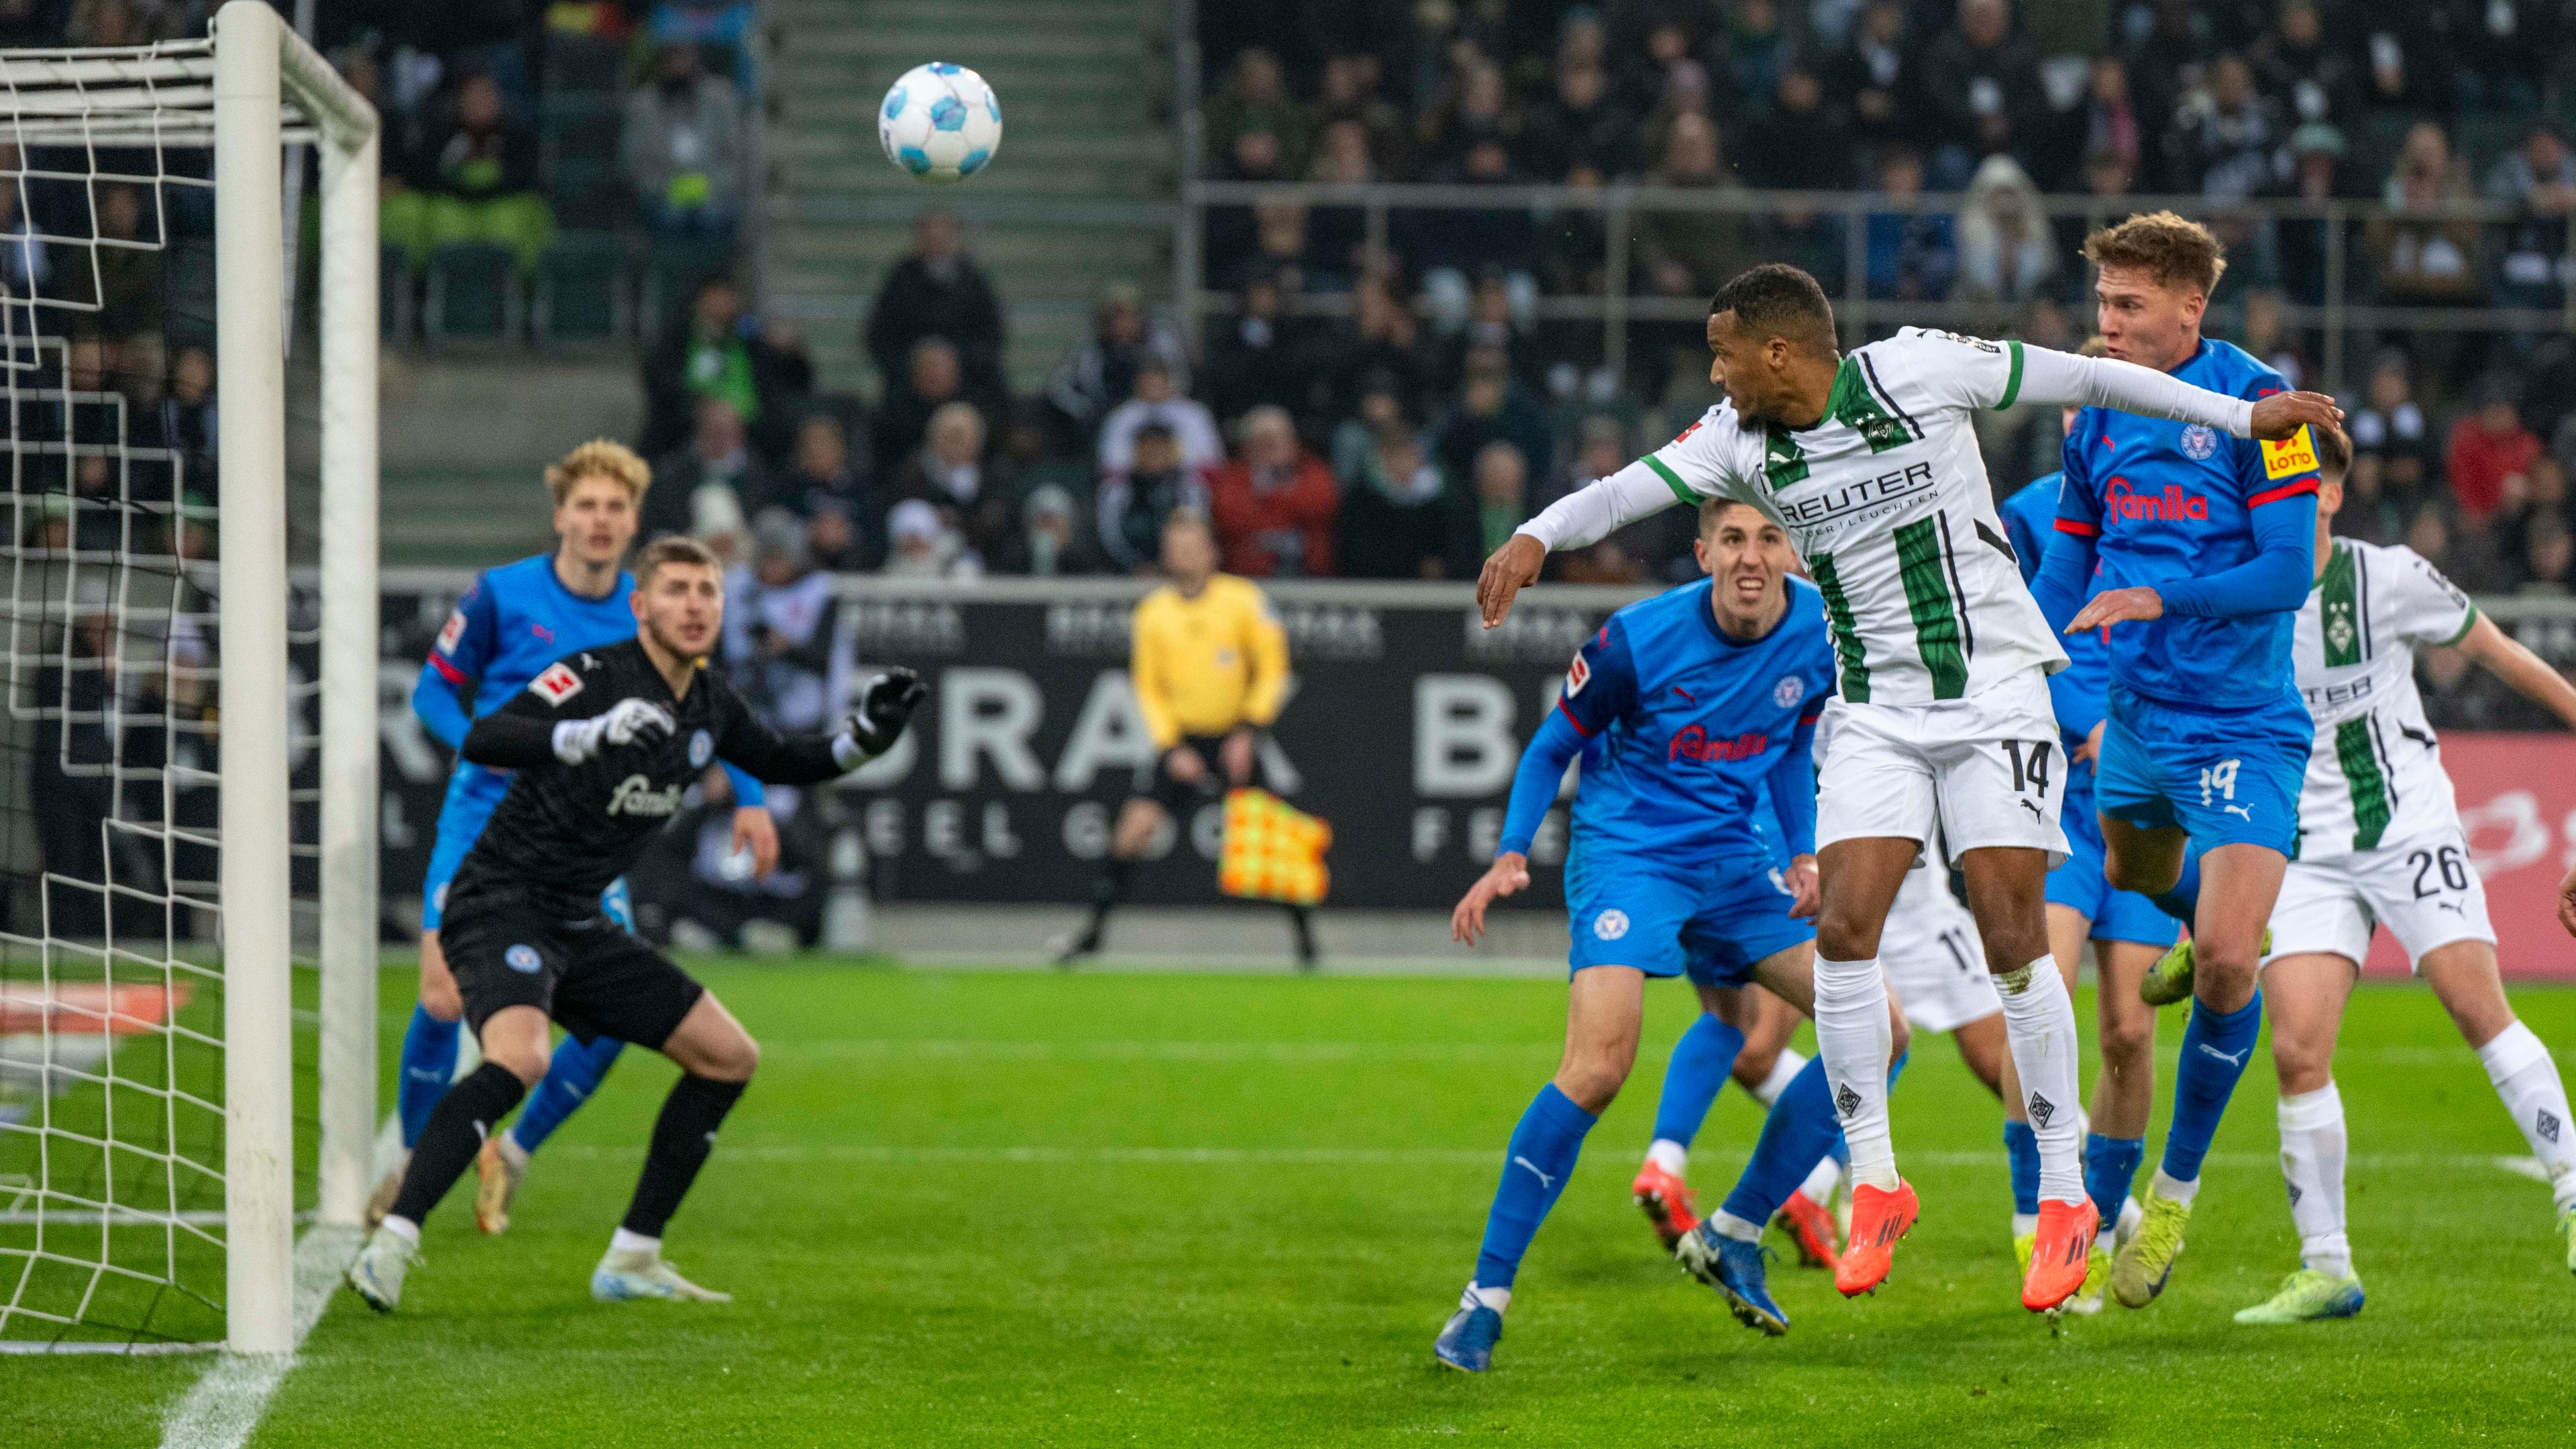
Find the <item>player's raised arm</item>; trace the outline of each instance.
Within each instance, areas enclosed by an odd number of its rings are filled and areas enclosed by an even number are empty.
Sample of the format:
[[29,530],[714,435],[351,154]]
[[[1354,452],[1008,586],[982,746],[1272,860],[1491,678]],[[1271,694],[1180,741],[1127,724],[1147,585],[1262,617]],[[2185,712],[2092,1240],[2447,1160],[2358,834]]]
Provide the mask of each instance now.
[[927,698],[928,686],[914,670],[898,666],[872,678],[861,690],[859,704],[837,733],[784,736],[762,721],[722,682],[706,678],[701,685],[722,689],[725,699],[723,731],[715,744],[715,757],[735,764],[756,777],[773,784],[813,784],[839,777],[894,747],[920,703]]
[[470,762],[495,768],[520,769],[550,765],[579,766],[603,748],[668,738],[677,725],[667,708],[642,698],[604,698],[591,685],[598,673],[596,653],[585,651],[551,665],[501,708],[477,720],[463,738],[459,751]]
[[1624,526],[1686,499],[1684,487],[1670,480],[1673,472],[1650,456],[1564,496],[1524,524],[1485,563],[1478,582],[1478,600],[1485,628],[1496,627],[1508,614],[1518,591],[1536,581],[1549,551],[1588,546]]
[[437,637],[417,679],[411,701],[416,715],[436,738],[453,749],[460,748],[473,722],[462,692],[478,685],[491,654],[497,631],[496,611],[486,578],[480,577],[455,605]]
[[2253,400],[2236,398],[2185,382],[2167,373],[2111,357],[2092,358],[2014,342],[2005,344],[2019,361],[2020,384],[2012,397],[1995,405],[2008,407],[2013,401],[2066,406],[2092,406],[2210,426],[2240,438],[2287,439],[2304,426],[2334,426],[2343,414],[2328,395],[2306,392],[2283,392]]

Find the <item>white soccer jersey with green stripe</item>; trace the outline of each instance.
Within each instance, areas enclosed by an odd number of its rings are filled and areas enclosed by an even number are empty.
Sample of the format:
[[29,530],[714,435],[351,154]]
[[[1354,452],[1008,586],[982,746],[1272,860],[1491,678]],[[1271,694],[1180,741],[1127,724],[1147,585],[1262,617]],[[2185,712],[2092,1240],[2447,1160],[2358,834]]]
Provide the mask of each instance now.
[[1917,704],[1968,697],[2034,667],[2055,673],[2067,659],[2025,585],[1992,502],[1991,486],[1971,422],[1975,411],[2012,407],[2022,387],[2023,346],[1910,328],[1842,357],[1825,417],[1808,429],[1745,423],[1723,402],[1672,442],[1642,461],[1685,504],[1720,495],[1750,503],[1783,526],[1824,596],[1840,662],[1842,697],[1854,703]]
[[2456,822],[2456,802],[2414,680],[2415,651],[2458,643],[2475,623],[2478,611],[2468,598],[2415,551],[2337,538],[2322,575],[2297,615],[2293,650],[2298,684],[2317,729],[2301,795],[2298,858],[2316,861],[2358,852]]

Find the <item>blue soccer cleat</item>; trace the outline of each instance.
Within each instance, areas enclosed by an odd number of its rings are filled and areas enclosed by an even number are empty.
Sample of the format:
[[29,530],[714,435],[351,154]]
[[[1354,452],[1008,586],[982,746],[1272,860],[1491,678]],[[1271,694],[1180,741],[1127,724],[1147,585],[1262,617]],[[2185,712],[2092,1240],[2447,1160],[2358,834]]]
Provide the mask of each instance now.
[[1705,1222],[1683,1238],[1675,1251],[1676,1260],[1694,1277],[1723,1294],[1736,1320],[1769,1336],[1782,1336],[1788,1331],[1788,1319],[1767,1291],[1767,1262],[1770,1255],[1759,1243],[1721,1235]]
[[1493,1349],[1502,1334],[1502,1315],[1492,1308],[1479,1304],[1463,1304],[1449,1319],[1435,1341],[1435,1358],[1446,1366],[1466,1372],[1482,1372],[1490,1369]]

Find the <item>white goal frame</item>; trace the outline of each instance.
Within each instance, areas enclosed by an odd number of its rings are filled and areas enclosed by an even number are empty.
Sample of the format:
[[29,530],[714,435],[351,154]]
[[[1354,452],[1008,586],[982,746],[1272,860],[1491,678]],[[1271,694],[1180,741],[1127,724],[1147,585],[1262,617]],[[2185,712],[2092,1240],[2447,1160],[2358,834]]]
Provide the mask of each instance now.
[[374,1169],[378,899],[378,117],[268,3],[228,0],[215,15],[211,40],[122,50],[0,52],[0,134],[43,144],[210,148],[215,196],[216,369],[222,498],[219,510],[219,938],[223,984],[225,1347],[242,1354],[287,1355],[296,1346],[294,1061],[286,363],[293,281],[284,169],[302,164],[291,143],[312,143],[320,157],[319,356],[320,1033],[316,1227],[354,1247]]

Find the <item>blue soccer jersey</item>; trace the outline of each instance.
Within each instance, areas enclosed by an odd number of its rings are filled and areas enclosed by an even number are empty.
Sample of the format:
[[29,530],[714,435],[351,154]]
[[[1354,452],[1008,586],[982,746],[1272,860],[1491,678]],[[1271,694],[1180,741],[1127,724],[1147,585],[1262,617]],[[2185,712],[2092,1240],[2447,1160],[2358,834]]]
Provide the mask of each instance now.
[[[2206,426],[2087,407],[2079,412],[2063,447],[2064,480],[2056,529],[2093,540],[2099,571],[2098,588],[2173,585],[2234,569],[2259,552],[2257,511],[2315,494],[2319,480],[2315,451],[2306,429],[2280,443],[2236,438]],[[2112,631],[2108,677],[2123,689],[2185,709],[2248,710],[2298,698],[2290,661],[2296,601],[2282,611],[2227,615],[2169,611],[2157,620],[2122,624]],[[2208,339],[2172,376],[2231,397],[2255,400],[2287,389],[2281,375],[2230,343]]]
[[1566,878],[1572,968],[1623,964],[1656,976],[1683,974],[1708,985],[1739,984],[1769,954],[1812,939],[1812,926],[1787,916],[1791,898],[1777,866],[1814,848],[1813,732],[1834,680],[1835,662],[1820,595],[1809,583],[1792,579],[1784,618],[1761,640],[1737,641],[1720,632],[1711,611],[1711,583],[1699,582],[1621,610],[1577,653],[1557,708],[1532,741],[1517,774],[1500,849],[1525,853],[1570,758],[1581,757]]
[[[458,602],[437,637],[412,694],[413,709],[432,734],[454,750],[474,720],[503,706],[550,664],[572,652],[633,638],[637,628],[629,600],[635,580],[624,571],[604,598],[586,598],[565,587],[555,569],[553,554],[534,556],[483,572]],[[440,814],[438,837],[425,885],[424,929],[438,928],[443,887],[507,789],[511,773],[458,760]],[[756,806],[763,798],[756,780],[731,770],[740,803]]]

